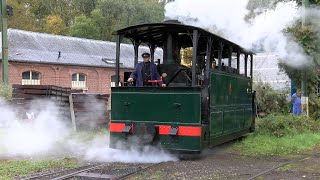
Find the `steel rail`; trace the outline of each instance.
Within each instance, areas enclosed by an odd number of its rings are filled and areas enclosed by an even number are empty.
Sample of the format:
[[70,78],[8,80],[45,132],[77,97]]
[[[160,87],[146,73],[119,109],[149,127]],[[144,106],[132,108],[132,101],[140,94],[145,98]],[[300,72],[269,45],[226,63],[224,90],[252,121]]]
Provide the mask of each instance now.
[[303,161],[312,157],[318,157],[316,156],[320,155],[320,153],[316,153],[316,154],[309,155],[295,159],[292,160],[285,163],[281,164],[277,166],[264,171],[249,178],[248,179],[248,180],[252,180],[257,178],[263,175],[267,174],[271,172],[287,165],[301,161]]
[[106,164],[101,164],[88,168],[84,169],[74,172],[58,177],[51,179],[54,180],[62,180],[70,178],[74,176],[83,172],[89,171],[100,167],[103,166],[108,165]]
[[53,176],[59,176],[59,174],[64,174],[69,171],[74,171],[78,172],[79,170],[77,169],[83,169],[83,168],[87,169],[92,167],[95,167],[102,164],[95,164],[93,165],[88,165],[72,168],[70,168],[58,171],[52,172],[47,173],[33,176],[20,179],[23,180],[32,180],[36,179],[49,178]]
[[[84,169],[67,174],[51,179],[54,180],[64,180],[69,179],[78,175],[84,172],[88,172],[90,171],[106,165],[107,164],[101,164],[96,166]],[[142,172],[154,167],[164,164],[166,162],[160,162],[162,163],[158,163],[136,170],[133,172],[128,173],[124,175],[120,175],[116,177],[110,178],[113,180],[121,180],[126,179],[137,174],[137,173]]]
[[136,171],[129,173],[125,175],[120,176],[117,178],[115,179],[118,180],[123,180],[128,178],[129,177],[136,175],[137,173],[145,171],[154,167],[162,165],[168,162],[162,162],[160,163],[155,164],[145,167],[146,168],[142,168]]

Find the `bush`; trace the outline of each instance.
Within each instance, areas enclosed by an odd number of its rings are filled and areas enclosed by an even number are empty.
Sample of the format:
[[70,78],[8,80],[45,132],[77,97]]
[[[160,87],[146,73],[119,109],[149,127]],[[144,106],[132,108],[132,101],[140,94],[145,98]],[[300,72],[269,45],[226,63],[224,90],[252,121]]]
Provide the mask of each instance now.
[[8,85],[5,85],[0,83],[0,98],[3,97],[1,98],[7,99],[11,99],[12,97],[12,87]]
[[264,112],[268,114],[273,113],[284,113],[288,114],[290,111],[290,103],[288,102],[289,92],[285,90],[276,90],[272,88],[270,84],[260,82],[255,85],[254,84],[254,89],[256,92],[256,102],[258,106],[258,110],[261,112]]
[[259,134],[254,134],[248,137],[243,141],[235,146],[243,155],[256,156],[279,156],[294,153],[300,153],[306,150],[311,149],[318,145],[320,141],[320,133],[305,133],[292,136],[286,136],[279,138],[274,136]]
[[312,97],[310,98],[309,99],[309,116],[314,119],[319,120],[320,120],[320,110],[319,112],[320,106],[320,98],[318,97]]
[[251,134],[244,140],[239,143],[235,146],[242,154],[252,156],[262,156],[260,155],[273,156],[286,155],[286,154],[303,152],[303,151],[311,149],[320,144],[320,122],[304,116],[282,115],[271,114],[264,118],[256,120],[257,132]]
[[279,137],[294,135],[305,133],[312,133],[319,132],[320,130],[320,121],[316,121],[311,118],[304,116],[282,115],[276,115],[272,114],[270,115],[269,115],[265,118],[257,120],[257,125],[258,133],[272,136]]

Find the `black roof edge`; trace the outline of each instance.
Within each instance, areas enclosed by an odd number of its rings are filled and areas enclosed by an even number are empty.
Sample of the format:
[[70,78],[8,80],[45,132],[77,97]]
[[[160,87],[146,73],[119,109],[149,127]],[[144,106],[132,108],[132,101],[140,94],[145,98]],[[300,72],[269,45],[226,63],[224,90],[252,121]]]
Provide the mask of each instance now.
[[112,34],[115,35],[122,35],[127,31],[139,28],[150,26],[162,25],[163,26],[174,26],[183,27],[187,28],[196,29],[200,31],[204,32],[222,40],[232,45],[237,47],[244,53],[255,55],[255,53],[251,51],[246,49],[239,45],[231,41],[220,36],[210,32],[206,30],[199,27],[188,25],[183,24],[179,23],[171,22],[162,22],[160,23],[148,23],[135,25],[124,28],[113,32]]
[[[109,68],[114,69],[115,67],[115,65],[110,66],[106,66],[90,65],[79,64],[65,63],[58,63],[52,62],[36,61],[32,61],[26,60],[28,61],[22,60],[10,60],[9,58],[9,62],[18,63],[34,63],[38,64],[53,65],[71,66],[86,67],[104,68]],[[124,69],[134,69],[131,67],[123,66],[123,65],[119,68]],[[0,62],[2,62],[2,60],[0,57]]]

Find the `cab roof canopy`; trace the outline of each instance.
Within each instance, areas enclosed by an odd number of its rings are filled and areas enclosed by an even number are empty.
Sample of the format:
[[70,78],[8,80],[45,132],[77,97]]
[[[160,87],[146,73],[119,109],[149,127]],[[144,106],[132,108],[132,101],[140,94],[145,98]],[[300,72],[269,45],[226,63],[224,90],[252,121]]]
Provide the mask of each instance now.
[[228,51],[230,47],[232,47],[232,51],[250,55],[252,52],[247,50],[239,45],[217,35],[195,26],[185,25],[177,21],[167,21],[160,23],[143,24],[129,27],[117,31],[112,34],[119,35],[126,38],[139,42],[157,46],[158,47],[163,47],[164,43],[166,43],[166,39],[169,34],[178,34],[179,42],[182,42],[182,46],[188,47],[192,47],[192,35],[194,30],[198,30],[199,35],[200,35],[198,43],[198,53],[206,53],[206,47],[209,36],[213,41],[213,48],[216,55],[218,50],[220,42],[223,43],[223,50],[224,48],[223,58],[228,58]]

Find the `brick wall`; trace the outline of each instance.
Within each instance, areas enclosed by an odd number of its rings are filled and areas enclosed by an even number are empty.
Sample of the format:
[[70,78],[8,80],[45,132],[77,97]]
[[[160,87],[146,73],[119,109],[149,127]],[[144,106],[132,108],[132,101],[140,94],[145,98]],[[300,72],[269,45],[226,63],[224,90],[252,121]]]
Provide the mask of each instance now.
[[[101,93],[106,94],[104,93],[110,94],[111,76],[115,74],[115,70],[112,68],[87,67],[79,66],[57,65],[44,64],[27,63],[9,62],[9,84],[22,84],[22,73],[26,71],[35,71],[40,73],[40,81],[41,85],[54,85],[64,87],[71,87],[72,78],[72,74],[77,73],[81,73],[86,75],[86,85],[88,89],[88,93]],[[2,75],[1,64],[0,64],[0,79]],[[127,70],[121,70],[126,72]]]

